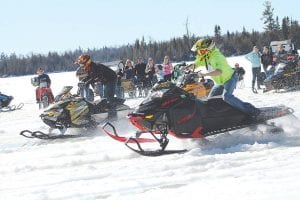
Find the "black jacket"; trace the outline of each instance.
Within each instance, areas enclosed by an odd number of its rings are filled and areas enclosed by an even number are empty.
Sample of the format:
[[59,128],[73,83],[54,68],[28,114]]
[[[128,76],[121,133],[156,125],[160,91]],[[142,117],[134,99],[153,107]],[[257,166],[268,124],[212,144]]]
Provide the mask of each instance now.
[[130,68],[127,66],[125,66],[124,71],[125,79],[133,79],[135,75],[135,69],[134,68]]
[[47,87],[50,87],[51,83],[51,81],[48,75],[46,74],[42,74],[37,77],[38,85],[40,86],[41,83],[46,82],[47,83]]
[[146,64],[144,63],[139,63],[135,65],[136,75],[139,77],[144,77],[145,75]]
[[273,61],[273,55],[269,53],[268,54],[264,54],[264,52],[261,56],[261,63],[265,66],[271,65]]
[[117,78],[117,76],[115,72],[110,68],[102,64],[98,63],[97,64],[93,62],[92,62],[88,70],[88,74],[86,78],[82,79],[84,80],[82,81],[92,85],[96,82],[102,82],[104,85],[108,83],[109,82],[115,82]]

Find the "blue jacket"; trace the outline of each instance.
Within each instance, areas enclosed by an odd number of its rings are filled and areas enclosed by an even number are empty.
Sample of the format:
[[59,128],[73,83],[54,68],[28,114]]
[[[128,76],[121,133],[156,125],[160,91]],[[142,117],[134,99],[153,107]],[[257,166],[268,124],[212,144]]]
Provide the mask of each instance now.
[[245,55],[245,58],[251,62],[252,66],[252,68],[256,68],[261,67],[261,57],[260,53],[256,53],[252,51],[252,52],[249,53]]

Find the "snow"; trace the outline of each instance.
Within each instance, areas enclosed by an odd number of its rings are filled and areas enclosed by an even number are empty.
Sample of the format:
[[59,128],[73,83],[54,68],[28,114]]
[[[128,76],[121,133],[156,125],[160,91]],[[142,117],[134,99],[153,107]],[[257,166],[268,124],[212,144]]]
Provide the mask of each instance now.
[[[24,107],[20,110],[7,113],[0,113],[0,199],[24,199],[28,200],[55,199],[111,199],[137,200],[142,199],[204,199],[208,200],[215,199],[270,199],[275,200],[290,199],[300,199],[300,136],[299,132],[300,128],[299,120],[287,116],[275,122],[284,127],[286,133],[278,134],[262,133],[245,129],[209,137],[208,141],[196,140],[181,140],[170,137],[170,148],[189,149],[186,154],[176,154],[157,157],[143,157],[131,151],[123,144],[113,140],[99,130],[91,131],[87,137],[73,139],[48,141],[26,138],[19,135],[20,131],[25,129],[46,131],[48,128],[39,118],[40,111],[35,103],[34,89],[30,82],[31,76],[4,78],[0,79],[1,93],[15,96],[12,104],[25,103]],[[259,107],[283,104],[294,109],[296,117],[300,118],[300,108],[299,103],[300,91],[295,91],[275,93],[273,92],[253,94],[250,89],[251,78],[250,63],[241,56],[228,58],[228,62],[233,66],[236,61],[246,69],[245,88],[236,90],[235,95],[244,100],[250,102]],[[57,94],[64,85],[73,85],[75,93],[77,80],[74,72],[48,74],[52,80],[53,93]],[[132,107],[138,105],[141,99],[125,101]],[[121,130],[132,132],[129,124],[124,123]],[[68,129],[73,134],[81,130]]]

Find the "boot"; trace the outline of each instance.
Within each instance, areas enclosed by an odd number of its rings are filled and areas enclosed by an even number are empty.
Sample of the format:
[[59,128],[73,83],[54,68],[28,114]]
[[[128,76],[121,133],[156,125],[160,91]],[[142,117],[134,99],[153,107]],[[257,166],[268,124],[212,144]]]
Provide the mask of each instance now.
[[258,83],[257,84],[257,89],[260,90],[261,90],[261,89],[260,85],[262,84]]

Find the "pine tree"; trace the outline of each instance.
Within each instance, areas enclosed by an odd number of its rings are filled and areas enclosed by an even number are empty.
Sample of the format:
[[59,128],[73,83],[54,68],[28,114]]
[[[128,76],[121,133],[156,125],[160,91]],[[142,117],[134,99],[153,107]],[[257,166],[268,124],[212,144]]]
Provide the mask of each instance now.
[[288,17],[284,17],[282,20],[281,31],[282,31],[282,35],[284,40],[288,39],[289,33],[289,19]]
[[263,14],[262,18],[261,18],[263,21],[264,25],[264,29],[267,31],[273,31],[275,28],[276,27],[274,17],[273,19],[273,14],[274,8],[271,7],[271,2],[267,0],[266,0],[263,5],[265,6],[265,9],[262,14]]

